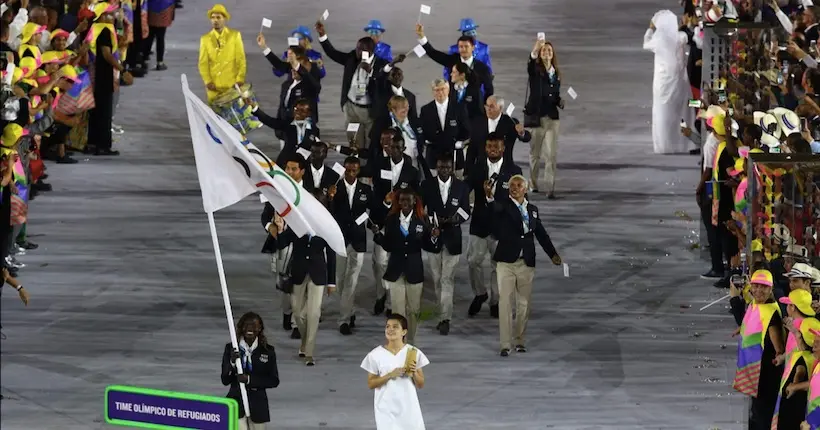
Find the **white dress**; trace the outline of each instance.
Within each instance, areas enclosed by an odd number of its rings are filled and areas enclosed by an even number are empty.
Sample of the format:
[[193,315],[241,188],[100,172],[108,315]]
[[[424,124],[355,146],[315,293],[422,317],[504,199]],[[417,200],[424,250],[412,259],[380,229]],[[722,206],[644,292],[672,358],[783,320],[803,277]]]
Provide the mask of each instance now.
[[[374,395],[374,410],[377,430],[425,430],[425,427],[415,386],[411,377],[402,377],[390,380],[384,385],[376,389]],[[404,366],[407,353],[414,346],[407,344],[395,355],[382,346],[376,347],[366,356],[361,364],[361,368],[371,374],[383,376],[397,368]],[[417,368],[422,368],[429,364],[429,361],[422,351],[417,349]]]
[[685,33],[678,31],[678,19],[670,10],[663,10],[656,13],[652,20],[656,30],[647,29],[644,39],[643,48],[654,53],[653,101],[652,112],[652,132],[654,152],[659,154],[682,153],[695,148],[693,143],[681,133],[680,124],[682,119],[693,129],[694,111],[688,107],[688,101],[691,95],[686,69],[686,60],[685,51],[688,39]]

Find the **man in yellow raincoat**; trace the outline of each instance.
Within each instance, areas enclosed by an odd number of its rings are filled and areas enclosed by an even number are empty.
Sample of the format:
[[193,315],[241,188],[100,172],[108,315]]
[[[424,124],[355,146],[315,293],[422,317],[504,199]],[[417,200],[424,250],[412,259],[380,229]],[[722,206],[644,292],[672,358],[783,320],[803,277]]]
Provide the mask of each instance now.
[[244,48],[240,32],[226,27],[224,23],[230,19],[230,15],[223,4],[216,4],[207,12],[212,25],[212,30],[201,37],[199,55],[199,71],[207,89],[208,102],[211,103],[220,93],[232,88],[236,85],[243,86],[247,69]]

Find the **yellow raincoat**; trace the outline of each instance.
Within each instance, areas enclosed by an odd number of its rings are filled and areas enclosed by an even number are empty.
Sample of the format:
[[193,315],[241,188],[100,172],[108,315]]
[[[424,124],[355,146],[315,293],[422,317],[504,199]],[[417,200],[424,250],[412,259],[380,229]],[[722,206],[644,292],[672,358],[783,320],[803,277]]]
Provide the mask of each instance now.
[[212,30],[201,37],[200,41],[199,60],[198,64],[200,73],[205,85],[212,83],[216,86],[216,91],[207,91],[208,103],[212,102],[220,93],[232,88],[239,82],[245,82],[247,68],[244,47],[240,32],[224,27],[221,33]]

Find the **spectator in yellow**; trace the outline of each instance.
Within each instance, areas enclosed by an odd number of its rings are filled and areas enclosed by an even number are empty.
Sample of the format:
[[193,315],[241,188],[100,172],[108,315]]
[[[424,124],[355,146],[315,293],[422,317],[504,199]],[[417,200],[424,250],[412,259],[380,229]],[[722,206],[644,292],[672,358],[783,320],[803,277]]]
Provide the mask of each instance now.
[[225,23],[230,19],[230,15],[223,4],[216,4],[207,12],[212,25],[212,30],[201,37],[199,55],[199,71],[207,89],[207,94],[209,103],[213,101],[220,93],[232,88],[237,84],[243,86],[247,69],[244,48],[240,32],[226,27]]

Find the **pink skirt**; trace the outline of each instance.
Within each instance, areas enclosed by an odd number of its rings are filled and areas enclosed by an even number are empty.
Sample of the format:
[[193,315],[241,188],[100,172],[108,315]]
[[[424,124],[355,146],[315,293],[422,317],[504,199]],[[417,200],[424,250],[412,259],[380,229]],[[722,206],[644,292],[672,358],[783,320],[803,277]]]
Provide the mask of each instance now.
[[174,18],[175,8],[176,7],[172,6],[159,13],[148,12],[148,25],[151,27],[163,27],[165,28],[170,27]]

